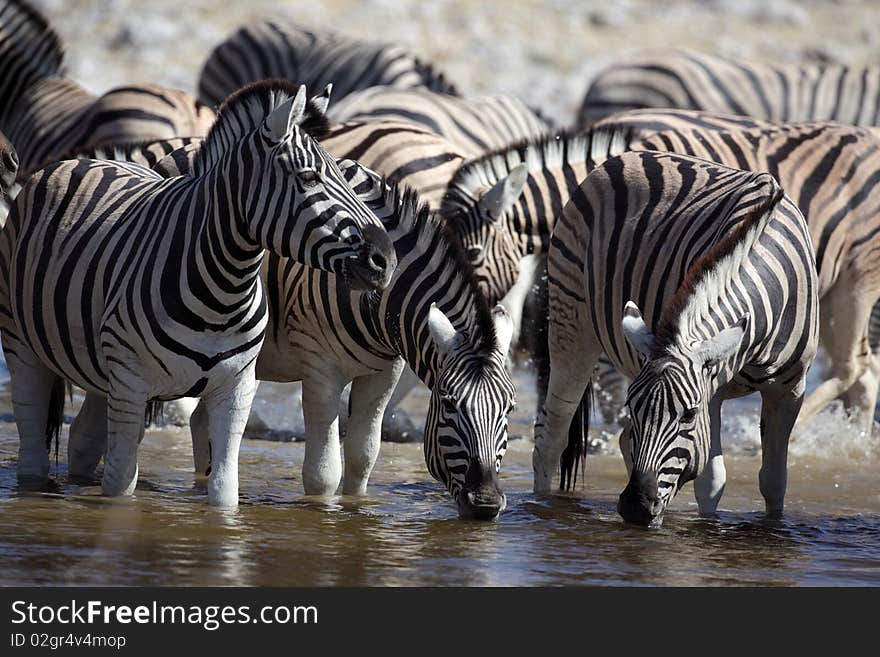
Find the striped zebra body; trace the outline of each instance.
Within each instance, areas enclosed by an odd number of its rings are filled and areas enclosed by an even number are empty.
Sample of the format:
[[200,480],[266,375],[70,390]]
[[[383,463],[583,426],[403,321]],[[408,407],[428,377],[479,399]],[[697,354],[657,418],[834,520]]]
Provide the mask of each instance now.
[[[87,390],[85,421],[70,430],[71,475],[91,476],[104,451],[104,494],[130,494],[138,476],[136,454],[148,402],[187,396],[202,396],[207,406],[206,440],[211,444],[214,466],[207,489],[210,504],[237,504],[237,450],[255,388],[254,368],[267,320],[267,307],[259,273],[265,249],[339,274],[355,288],[376,289],[386,286],[397,260],[381,224],[352,191],[334,162],[312,137],[325,129],[326,96],[306,101],[304,89],[268,82],[244,90],[227,101],[217,122],[193,161],[192,176],[165,179],[137,164],[68,159],[39,171],[22,188],[0,244],[0,268],[3,272],[2,343],[11,374],[13,405],[21,439],[19,475],[45,478],[49,465],[44,439],[59,427],[58,392],[65,379]],[[106,448],[95,453],[93,446],[105,428]]]
[[[879,382],[877,375],[880,363],[874,353],[880,343],[870,341],[869,328],[873,306],[880,300],[880,269],[875,254],[880,247],[880,139],[867,129],[826,122],[783,124],[748,130],[705,129],[705,121],[691,112],[668,113],[672,128],[650,133],[629,145],[634,150],[668,151],[701,158],[745,170],[771,173],[799,207],[808,222],[817,263],[822,316],[820,338],[830,360],[829,376],[805,401],[799,422],[803,424],[841,394],[861,429],[871,432]],[[621,125],[606,121],[605,129],[633,128],[626,115],[621,115]]]
[[350,95],[334,107],[330,115],[332,119],[340,122],[359,121],[390,121],[416,124],[446,138],[467,157],[480,157],[488,151],[502,148],[515,142],[544,135],[551,128],[547,122],[518,98],[498,95],[463,98],[426,89],[399,89],[388,87],[373,87]]
[[303,382],[303,407],[306,425],[306,451],[302,478],[307,494],[333,494],[343,473],[339,461],[338,413],[343,388],[351,381],[347,430],[344,443],[345,469],[342,489],[347,493],[363,493],[378,453],[383,413],[403,368],[408,366],[432,390],[424,431],[424,451],[429,472],[447,487],[463,517],[494,518],[506,503],[497,476],[507,444],[507,416],[514,403],[514,388],[504,363],[510,337],[509,319],[501,307],[492,311],[473,282],[458,244],[439,218],[428,213],[412,192],[384,191],[379,178],[352,181],[361,196],[381,216],[397,250],[399,265],[388,288],[381,293],[353,294],[332,277],[289,260],[270,257],[265,270],[270,309],[270,327],[257,366],[258,379]]
[[353,92],[374,86],[391,86],[397,88],[424,88],[455,95],[457,90],[432,65],[401,46],[360,41],[335,32],[308,29],[288,21],[264,20],[242,26],[214,49],[203,66],[198,83],[198,98],[208,105],[216,105],[240,87],[263,79],[280,78],[305,85],[309,88],[320,88],[333,83],[336,97],[342,98]]
[[[736,170],[699,159],[641,150],[610,158],[592,172],[572,198],[554,229],[549,256],[551,376],[545,408],[536,422],[533,459],[536,491],[549,490],[571,421],[599,354],[604,352],[618,369],[633,379],[627,399],[631,425],[622,443],[631,477],[617,507],[626,520],[645,524],[658,520],[676,491],[693,478],[700,512],[714,512],[725,482],[720,442],[720,407],[723,399],[756,391],[762,395],[761,427],[763,452],[760,485],[769,513],[783,510],[788,440],[803,399],[806,373],[816,352],[818,325],[818,284],[808,227],[800,212],[770,175]],[[572,452],[563,464],[563,480],[572,473]]]
[[880,66],[850,67],[832,64],[779,65],[747,62],[682,50],[672,49],[639,54],[612,65],[597,75],[588,90],[579,112],[579,123],[585,126],[617,112],[654,107],[703,110],[748,116],[764,120],[787,122],[831,120],[854,125],[871,126],[880,124]]
[[213,111],[186,92],[152,85],[118,87],[96,98],[75,82],[64,77],[62,43],[46,19],[21,0],[4,0],[0,5],[0,127],[17,147],[21,160],[18,180],[23,181],[36,169],[55,161],[68,152],[105,142],[119,142],[127,140],[167,139],[179,136],[204,136],[216,118]]

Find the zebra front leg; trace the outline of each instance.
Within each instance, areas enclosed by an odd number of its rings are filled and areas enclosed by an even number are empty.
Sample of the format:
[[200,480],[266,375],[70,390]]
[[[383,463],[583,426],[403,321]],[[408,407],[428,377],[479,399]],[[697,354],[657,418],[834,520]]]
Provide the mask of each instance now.
[[[302,472],[304,490],[307,495],[333,495],[338,488],[342,475],[338,419],[341,394],[346,383],[338,372],[321,372],[321,376],[303,380],[303,410],[306,438],[305,454]],[[326,371],[327,365],[323,364]]]
[[79,480],[90,482],[95,480],[95,471],[106,449],[108,424],[107,409],[107,398],[99,393],[87,392],[80,410],[70,427],[68,446],[68,460],[69,478],[74,481]]
[[762,464],[759,475],[760,490],[765,500],[767,514],[782,514],[787,482],[787,458],[789,439],[796,420],[803,404],[805,381],[802,380],[795,389],[779,393],[771,391],[762,392],[761,426]]
[[343,494],[365,494],[369,477],[378,456],[380,446],[382,422],[386,407],[405,364],[402,359],[397,359],[389,369],[354,379],[351,386],[349,416],[344,444],[344,469]]
[[199,399],[197,404],[189,419],[190,424],[195,476],[197,480],[203,480],[210,475],[211,459],[211,450],[208,427],[208,414],[204,400]]
[[709,404],[710,436],[710,448],[708,458],[703,470],[694,483],[694,489],[700,515],[711,515],[715,513],[724,491],[726,480],[726,471],[723,460],[721,444],[721,409],[722,401],[721,396],[716,394],[711,400]]
[[[254,359],[228,385],[213,391],[202,398],[199,406],[204,405],[208,437],[210,465],[208,479],[208,503],[212,506],[236,507],[239,500],[239,453],[241,440],[250,412],[257,387]],[[203,455],[195,456],[196,437],[194,433],[194,458],[201,459]],[[205,442],[202,437],[200,444]]]
[[53,432],[59,430],[63,419],[64,381],[42,363],[33,351],[8,333],[3,333],[3,345],[10,374],[13,412],[20,439],[18,462],[18,478],[23,481],[31,480],[44,481],[49,474],[49,441]]
[[110,389],[107,399],[107,446],[104,458],[104,472],[102,482],[103,495],[114,497],[131,495],[135,488],[138,476],[137,449],[144,435],[147,398],[146,386],[141,382],[129,377],[124,382],[115,372],[110,371]]

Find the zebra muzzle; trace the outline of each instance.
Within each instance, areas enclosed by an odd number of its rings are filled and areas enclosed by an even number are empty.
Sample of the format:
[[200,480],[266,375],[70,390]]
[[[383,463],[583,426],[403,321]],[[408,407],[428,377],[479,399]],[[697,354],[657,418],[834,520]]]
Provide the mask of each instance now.
[[474,463],[469,467],[465,485],[460,492],[457,499],[460,517],[465,519],[488,520],[495,519],[506,506],[506,497],[500,488],[497,478],[494,471]]
[[626,522],[647,526],[656,523],[665,509],[665,505],[659,496],[658,478],[654,473],[634,471],[627,486],[619,497],[618,506],[618,512]]
[[357,256],[348,261],[350,286],[354,289],[369,290],[383,290],[388,287],[397,265],[397,257],[392,243],[386,232],[382,229],[374,226],[366,226],[363,230],[364,241],[359,249]]

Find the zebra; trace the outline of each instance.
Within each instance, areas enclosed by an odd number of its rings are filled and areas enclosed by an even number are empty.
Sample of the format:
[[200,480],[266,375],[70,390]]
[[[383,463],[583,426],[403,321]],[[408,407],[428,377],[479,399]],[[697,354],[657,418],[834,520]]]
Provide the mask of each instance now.
[[[338,410],[343,387],[352,382],[346,438],[343,493],[363,494],[378,453],[383,414],[399,377],[406,366],[433,390],[425,431],[425,454],[429,472],[446,486],[464,517],[489,518],[497,516],[507,502],[496,476],[507,445],[506,416],[513,409],[515,393],[504,363],[512,331],[508,314],[500,307],[490,310],[471,273],[458,240],[438,214],[430,215],[412,190],[404,192],[352,160],[340,160],[339,165],[350,186],[384,224],[393,241],[400,263],[385,291],[369,294],[351,292],[339,278],[284,258],[269,256],[261,272],[269,303],[269,327],[255,368],[258,380],[303,381],[306,446],[302,477],[306,494],[332,494],[340,484]],[[213,468],[205,427],[205,407],[202,401],[190,418],[195,472],[201,476]],[[193,151],[178,156],[173,152],[165,160],[181,165],[168,175],[189,175]]]
[[241,27],[213,49],[203,66],[198,81],[198,98],[209,106],[217,105],[228,95],[246,84],[269,78],[281,78],[304,84],[310,88],[322,88],[331,82],[334,86],[337,100],[353,92],[374,86],[391,86],[397,88],[422,88],[457,96],[456,88],[429,63],[401,46],[361,41],[332,31],[310,29],[286,20],[270,19],[252,22]]
[[50,466],[44,440],[57,439],[65,379],[87,390],[84,406],[70,432],[70,474],[90,476],[104,452],[103,493],[110,496],[131,494],[137,479],[137,452],[148,404],[181,397],[201,397],[206,403],[206,428],[214,465],[208,483],[209,505],[236,505],[238,497],[237,450],[256,386],[255,365],[267,321],[267,300],[258,274],[266,250],[336,273],[353,289],[384,289],[396,265],[396,254],[380,222],[358,198],[333,160],[316,140],[326,129],[325,115],[329,91],[307,102],[305,89],[282,81],[265,81],[239,91],[223,104],[218,119],[193,159],[191,175],[165,179],[138,164],[68,159],[36,172],[24,185],[0,241],[2,344],[11,375],[13,407],[21,441],[18,466],[19,478],[44,480]]
[[666,49],[638,54],[610,66],[598,74],[587,91],[578,115],[579,124],[585,126],[617,112],[654,107],[703,110],[748,116],[769,121],[792,122],[816,120],[831,120],[854,125],[871,126],[880,124],[880,66],[848,67],[835,64],[810,64],[788,65],[747,62],[678,49]]
[[16,146],[20,158],[19,181],[23,182],[31,173],[74,149],[85,148],[102,143],[128,140],[163,139],[179,136],[203,136],[214,122],[214,111],[185,92],[152,85],[121,86],[96,97],[64,75],[64,50],[61,40],[44,17],[23,0],[0,0],[0,128]]
[[[843,395],[845,405],[854,413],[854,424],[870,434],[878,392],[880,368],[880,343],[869,338],[872,308],[880,299],[880,268],[875,264],[873,254],[880,244],[880,139],[868,129],[827,122],[772,124],[754,129],[732,130],[720,127],[723,117],[714,122],[711,114],[669,110],[653,117],[646,135],[632,136],[631,149],[677,152],[746,170],[767,172],[775,177],[802,211],[809,225],[819,275],[820,339],[830,359],[831,376],[806,397],[798,423],[799,429],[832,400]],[[635,128],[627,114],[621,114],[618,123],[611,118],[600,123],[604,129]],[[641,120],[649,120],[649,113],[642,113]],[[605,376],[608,385],[614,376]]]
[[2,132],[0,132],[0,230],[5,224],[9,210],[8,199],[14,195],[15,182],[18,168],[18,156],[13,146],[8,140]]
[[[630,421],[623,444],[630,477],[617,506],[624,520],[642,524],[659,522],[668,503],[683,485],[693,479],[700,513],[711,514],[717,509],[725,480],[720,441],[720,412],[722,400],[756,391],[762,395],[760,488],[769,514],[782,513],[786,481],[788,439],[803,401],[806,375],[815,355],[818,341],[818,282],[809,231],[803,216],[770,174],[743,171],[692,157],[649,151],[632,151],[608,159],[593,170],[570,200],[553,231],[549,256],[551,378],[544,408],[536,420],[533,456],[535,492],[549,492],[553,471],[563,452],[566,434],[599,353],[605,352],[617,368],[633,379],[626,396]],[[562,465],[562,485],[571,485],[577,453],[569,448]]]
[[524,139],[543,135],[553,128],[550,123],[537,112],[516,97],[499,95],[462,98],[426,89],[399,89],[391,87],[373,87],[350,95],[332,109],[330,116],[334,121],[393,121],[413,123],[424,127],[446,138],[468,157],[479,157],[485,153]]

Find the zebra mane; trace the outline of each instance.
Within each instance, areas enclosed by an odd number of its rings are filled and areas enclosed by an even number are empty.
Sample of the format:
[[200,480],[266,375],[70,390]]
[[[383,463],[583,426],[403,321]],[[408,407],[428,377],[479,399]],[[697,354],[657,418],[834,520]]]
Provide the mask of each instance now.
[[460,96],[460,93],[453,83],[447,80],[445,74],[434,66],[435,65],[414,55],[414,66],[417,73],[423,80],[427,88],[432,91],[453,96]]
[[[219,108],[217,118],[207,135],[193,162],[193,175],[199,175],[218,162],[233,144],[255,130],[271,112],[297,93],[299,85],[280,79],[258,81],[237,91],[228,97]],[[325,137],[329,129],[329,122],[311,99],[306,103],[305,118],[298,128],[317,141]]]
[[0,61],[7,63],[13,60],[17,65],[7,67],[7,72],[14,72],[8,77],[0,81],[0,115],[4,115],[10,111],[24,89],[43,78],[64,75],[64,47],[61,39],[44,16],[24,0],[4,0],[0,9]]
[[634,133],[632,129],[609,126],[590,130],[566,130],[525,139],[466,162],[457,171],[448,185],[441,212],[448,216],[453,216],[447,203],[456,196],[476,201],[478,193],[508,175],[513,168],[524,162],[532,173],[544,168],[553,168],[582,158],[594,163],[600,163],[608,157],[619,154],[627,149]]
[[[745,258],[772,218],[774,210],[784,197],[784,191],[773,177],[765,173],[750,175],[750,181],[746,183],[750,191],[760,190],[760,196],[755,203],[746,209],[742,210],[743,196],[738,199],[738,206],[733,209],[743,216],[736,225],[702,255],[694,260],[688,268],[682,281],[669,303],[665,304],[654,333],[653,358],[661,357],[675,343],[682,330],[682,320],[687,310],[696,304],[707,306],[711,301],[707,294],[712,290],[724,287],[735,266]],[[724,211],[725,204],[718,208],[719,213]],[[717,217],[717,222],[724,221],[726,217]]]
[[[492,311],[488,301],[480,290],[474,270],[458,238],[449,225],[439,213],[432,212],[426,203],[421,203],[417,194],[413,189],[403,185],[384,185],[386,205],[393,203],[396,210],[390,219],[390,225],[397,225],[396,231],[406,235],[414,234],[421,251],[428,252],[432,245],[439,251],[444,262],[443,273],[461,280],[473,299],[474,323],[478,334],[467,337],[479,347],[488,352],[498,349],[498,341]],[[407,243],[412,241],[406,238]]]

